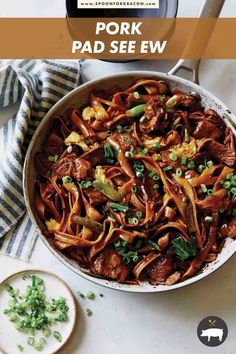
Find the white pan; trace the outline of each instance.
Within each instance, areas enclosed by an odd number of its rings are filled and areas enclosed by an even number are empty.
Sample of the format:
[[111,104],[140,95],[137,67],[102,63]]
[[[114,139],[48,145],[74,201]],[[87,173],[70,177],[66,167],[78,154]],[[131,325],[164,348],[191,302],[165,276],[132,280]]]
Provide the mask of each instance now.
[[[68,267],[81,276],[100,285],[119,290],[126,291],[143,293],[148,292],[160,292],[179,288],[195,282],[207,276],[223,265],[236,251],[236,240],[227,239],[225,245],[215,261],[209,264],[197,275],[184,281],[171,286],[162,285],[154,286],[145,281],[140,285],[132,285],[122,284],[93,276],[87,272],[81,270],[76,262],[66,257],[60,252],[52,247],[40,230],[43,226],[35,211],[34,204],[34,185],[36,178],[36,172],[34,168],[34,154],[40,150],[50,129],[50,125],[54,116],[63,114],[67,108],[73,107],[78,108],[87,102],[90,92],[96,89],[102,88],[104,90],[109,89],[115,85],[123,89],[129,87],[135,80],[143,78],[152,78],[158,80],[163,79],[172,87],[174,86],[187,93],[196,92],[201,96],[202,105],[207,109],[212,108],[222,117],[227,114],[225,122],[232,130],[236,135],[236,118],[234,114],[230,112],[226,105],[212,94],[197,84],[198,80],[198,71],[199,61],[190,61],[180,60],[178,64],[167,74],[159,72],[141,71],[125,72],[95,80],[86,83],[72,91],[59,101],[46,115],[36,131],[32,139],[26,156],[24,168],[23,183],[24,193],[27,210],[38,233],[45,244],[58,259]],[[194,79],[195,83],[178,77],[174,75],[180,68],[192,71],[194,75]],[[210,4],[214,2],[214,12],[211,11],[211,15],[217,16],[223,3],[223,0],[210,0]],[[209,7],[205,7],[202,11],[201,15],[205,15]],[[209,5],[209,0],[206,4]]]

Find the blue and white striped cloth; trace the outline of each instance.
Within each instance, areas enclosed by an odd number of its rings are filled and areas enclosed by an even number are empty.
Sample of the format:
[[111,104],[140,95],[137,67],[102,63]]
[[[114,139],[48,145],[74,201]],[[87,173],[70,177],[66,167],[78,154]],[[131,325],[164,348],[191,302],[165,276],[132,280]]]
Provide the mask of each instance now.
[[0,129],[0,253],[25,260],[30,258],[37,236],[33,226],[27,214],[25,214],[25,209],[22,186],[22,173],[24,158],[28,145],[36,128],[48,110],[62,97],[68,92],[79,85],[80,63],[74,61],[40,60],[5,60],[0,62],[0,108],[5,107],[20,101],[20,106],[17,114]]

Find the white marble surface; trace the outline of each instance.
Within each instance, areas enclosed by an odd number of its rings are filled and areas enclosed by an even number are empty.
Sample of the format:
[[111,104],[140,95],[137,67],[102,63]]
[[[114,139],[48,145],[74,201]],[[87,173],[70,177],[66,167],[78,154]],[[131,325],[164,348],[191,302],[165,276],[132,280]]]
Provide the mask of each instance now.
[[[235,256],[219,270],[204,280],[185,288],[171,292],[153,295],[127,294],[99,287],[81,278],[68,269],[53,256],[39,239],[29,264],[6,257],[0,255],[0,281],[10,274],[20,269],[40,267],[56,273],[66,281],[76,295],[79,290],[85,292],[92,289],[97,295],[95,302],[80,299],[78,307],[79,315],[79,321],[71,341],[60,353],[65,354],[94,354],[149,354],[154,353],[171,354],[175,353],[206,354],[210,352],[229,354],[235,353],[235,335],[236,327],[235,314],[236,306],[235,299],[236,291],[235,276],[236,260]],[[200,80],[202,85],[220,98],[236,113],[236,106],[235,94],[236,88],[236,61],[206,61],[201,63],[200,72]],[[0,16],[20,16],[65,16],[64,0],[22,0],[12,0],[8,2],[0,0],[1,7]],[[118,64],[107,63],[95,60],[89,60],[83,64],[82,77],[83,81],[120,71],[143,70],[167,71],[173,63],[153,61]],[[224,344],[219,347],[212,349],[201,344],[196,335],[196,329],[200,320],[209,315],[215,315],[223,318],[228,325],[229,335]],[[195,0],[180,0],[179,16],[195,16],[202,1]],[[223,16],[236,16],[236,0],[227,0],[223,12]],[[14,108],[1,110],[0,115],[0,125],[10,117],[17,108],[17,104]],[[87,317],[85,311],[88,306],[94,313],[92,317]],[[98,293],[103,293],[105,297],[99,298]]]

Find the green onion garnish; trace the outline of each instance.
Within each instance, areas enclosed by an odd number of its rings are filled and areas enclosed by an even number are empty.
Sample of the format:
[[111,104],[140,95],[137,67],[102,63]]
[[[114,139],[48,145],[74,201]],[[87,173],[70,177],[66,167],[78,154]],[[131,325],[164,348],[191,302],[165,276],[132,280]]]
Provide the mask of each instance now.
[[153,187],[156,191],[159,187],[159,184],[156,183],[156,185],[155,183]]
[[156,170],[153,170],[149,173],[149,177],[154,177],[152,176],[156,175]]
[[52,162],[57,162],[59,158],[59,156],[57,155],[53,155],[55,156],[50,156],[49,155],[48,160]]
[[154,143],[153,145],[153,149],[156,151],[160,149],[160,143]]
[[80,188],[82,189],[86,189],[92,186],[92,182],[90,181],[81,181],[80,184]]
[[70,176],[65,176],[63,177],[62,178],[62,183],[64,184],[68,183],[72,183],[73,180],[72,179]]
[[182,175],[182,169],[181,168],[177,168],[176,172],[176,176],[179,177],[183,176]]
[[205,166],[203,165],[199,165],[197,169],[197,170],[200,174],[205,170]]
[[95,298],[95,294],[93,292],[89,291],[86,296],[89,300],[94,300]]
[[231,186],[231,182],[230,181],[226,181],[223,183],[223,187],[226,189],[229,189]]
[[62,340],[62,337],[60,333],[61,332],[55,331],[53,331],[53,337],[59,342],[63,341]]
[[86,310],[87,316],[90,316],[88,317],[92,316],[93,313],[91,309],[87,308]]
[[173,161],[177,161],[177,155],[173,152],[172,151],[169,155],[169,158]]
[[135,217],[132,217],[128,218],[128,223],[134,225],[138,225],[139,222],[137,218]]
[[126,113],[130,115],[130,117],[135,117],[141,114],[144,110],[146,106],[146,104],[141,104],[139,105],[134,107],[128,110]]
[[211,161],[209,161],[206,163],[208,167],[214,166],[213,165],[213,161],[209,160]]
[[142,211],[137,211],[136,214],[137,218],[140,219],[142,218]]
[[136,90],[133,94],[136,99],[140,99],[140,95]]
[[136,177],[140,179],[143,178],[143,173],[141,171],[137,171],[136,173]]
[[107,203],[108,207],[110,207],[113,211],[117,211],[125,213],[129,208],[127,205],[113,202],[109,202]]
[[121,125],[117,125],[116,128],[116,130],[120,133],[124,132],[123,131],[123,127]]
[[233,208],[232,211],[232,215],[235,216],[236,216],[236,208]]
[[132,130],[132,126],[124,126],[124,131],[127,132],[131,132]]
[[162,169],[166,172],[171,171],[172,170],[172,166],[168,165],[169,166],[166,166]]
[[190,160],[187,165],[188,168],[190,169],[194,169],[195,167],[195,162],[192,160]]
[[186,166],[187,164],[187,160],[189,159],[185,156],[184,155],[181,159],[181,165]]

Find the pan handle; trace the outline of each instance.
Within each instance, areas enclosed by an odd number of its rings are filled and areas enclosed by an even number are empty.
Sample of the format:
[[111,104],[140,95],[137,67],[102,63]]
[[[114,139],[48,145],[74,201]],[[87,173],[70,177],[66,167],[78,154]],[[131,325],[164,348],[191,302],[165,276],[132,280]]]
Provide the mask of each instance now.
[[[173,75],[177,74],[181,68],[182,69],[192,73],[193,77],[193,82],[199,84],[199,69],[200,59],[180,59],[172,69],[167,74]],[[200,18],[217,18],[219,15],[224,4],[225,0],[204,0],[197,17]],[[195,39],[197,35],[197,25],[193,30],[192,34],[191,34],[185,50],[189,49],[190,45],[197,43],[197,39]],[[202,52],[206,47],[211,34],[213,27],[209,31],[208,36],[205,36],[205,40],[202,47]]]

